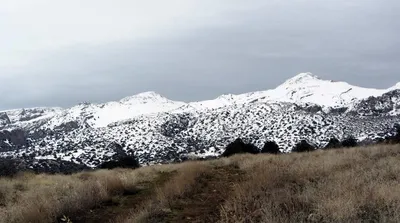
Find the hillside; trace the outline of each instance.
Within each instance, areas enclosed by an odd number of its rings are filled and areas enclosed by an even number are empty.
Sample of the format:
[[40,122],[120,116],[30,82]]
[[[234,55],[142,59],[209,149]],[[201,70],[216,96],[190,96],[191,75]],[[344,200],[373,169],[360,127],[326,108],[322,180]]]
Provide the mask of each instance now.
[[241,155],[209,161],[197,162],[191,161],[178,164],[158,165],[131,170],[121,169],[83,172],[70,175],[53,175],[22,173],[13,178],[0,178],[0,222],[8,223],[19,222],[114,222],[118,223],[141,222],[285,222],[400,222],[400,191],[398,186],[400,182],[400,145],[386,146],[381,145],[372,147],[318,151],[310,153],[295,153],[283,155]]
[[[67,166],[79,165],[94,168],[122,153],[138,157],[141,164],[147,165],[180,161],[189,156],[207,157],[220,155],[228,144],[239,137],[260,147],[268,140],[277,142],[283,152],[290,152],[299,141],[306,140],[319,147],[324,147],[333,136],[341,140],[351,135],[355,137],[362,143],[367,144],[394,134],[396,124],[400,123],[400,94],[399,83],[387,89],[371,89],[354,86],[347,83],[320,79],[311,73],[302,73],[286,81],[275,89],[235,95],[223,95],[213,100],[189,103],[170,100],[154,92],[147,92],[125,98],[119,101],[101,104],[83,103],[68,109],[54,108],[42,108],[22,109],[0,112],[0,157],[24,160],[24,166],[34,169],[45,170],[57,166],[59,162],[71,162]],[[116,149],[116,144],[121,146],[122,150]]]

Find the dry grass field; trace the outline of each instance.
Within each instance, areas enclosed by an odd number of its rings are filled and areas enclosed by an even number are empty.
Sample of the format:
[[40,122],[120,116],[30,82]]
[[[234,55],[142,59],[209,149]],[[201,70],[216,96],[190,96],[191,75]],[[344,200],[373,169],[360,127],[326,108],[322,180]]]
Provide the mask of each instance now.
[[380,145],[371,147],[346,149],[320,150],[309,153],[296,153],[281,155],[240,155],[208,161],[196,161],[176,164],[145,167],[133,170],[126,169],[104,170],[67,175],[51,175],[22,173],[13,178],[0,178],[0,222],[42,222],[115,222],[119,223],[136,222],[284,222],[400,222],[400,145]]

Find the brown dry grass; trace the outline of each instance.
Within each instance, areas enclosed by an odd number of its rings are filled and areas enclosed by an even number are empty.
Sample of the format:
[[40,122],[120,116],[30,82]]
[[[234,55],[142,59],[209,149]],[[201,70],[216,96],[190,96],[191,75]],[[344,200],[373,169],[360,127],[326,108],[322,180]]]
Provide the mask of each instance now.
[[196,179],[202,174],[206,173],[210,167],[204,162],[189,162],[185,163],[176,165],[178,172],[171,180],[161,187],[156,189],[156,196],[151,200],[144,204],[142,208],[138,211],[134,211],[130,217],[124,221],[126,222],[159,222],[163,218],[168,215],[171,211],[171,206],[174,200],[182,196],[192,188],[196,185]]
[[54,222],[56,218],[64,215],[70,216],[82,210],[87,210],[103,202],[111,199],[115,195],[134,189],[137,184],[141,182],[154,180],[158,173],[162,171],[173,171],[175,167],[171,165],[159,166],[146,167],[135,170],[126,170],[122,169],[110,170],[102,170],[91,172],[85,172],[68,176],[62,175],[47,175],[43,174],[37,175],[27,173],[21,174],[13,179],[5,178],[0,178],[0,222]]
[[236,186],[233,194],[225,203],[221,209],[221,222],[400,222],[400,146],[378,146],[377,147],[322,151],[312,153],[296,154],[277,156],[238,156],[232,158],[232,162],[247,173],[248,180]]
[[[202,162],[188,162],[180,164],[146,167],[134,170],[103,170],[76,174],[67,176],[24,173],[12,179],[0,177],[0,222],[53,222],[62,215],[72,216],[79,211],[87,210],[124,192],[133,190],[143,182],[151,182],[164,173],[175,173],[174,175],[168,174],[164,184],[158,184],[150,196],[146,196],[142,204],[131,211],[131,215],[118,218],[118,222],[169,222],[175,201],[180,198],[185,202],[199,183],[199,177],[213,174],[217,170],[226,170],[234,168],[241,172],[240,177],[245,179],[232,183],[233,174],[229,177],[221,177],[222,185],[229,185],[228,192],[224,193],[222,203],[217,205],[221,223],[236,222],[327,222],[400,222],[400,146],[383,146],[323,151],[308,153],[281,155],[239,155],[234,157]],[[206,188],[201,192],[213,191]],[[233,171],[221,171],[228,174]],[[212,187],[213,183],[204,187]]]

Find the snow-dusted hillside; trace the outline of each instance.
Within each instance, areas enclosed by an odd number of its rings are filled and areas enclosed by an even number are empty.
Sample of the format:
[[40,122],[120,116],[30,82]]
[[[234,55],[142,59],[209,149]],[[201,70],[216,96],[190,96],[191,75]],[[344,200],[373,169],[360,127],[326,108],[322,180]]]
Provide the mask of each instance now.
[[276,88],[271,90],[254,92],[238,95],[223,95],[214,100],[190,103],[190,105],[198,109],[209,108],[215,108],[237,104],[244,104],[254,102],[262,102],[266,103],[271,102],[289,102],[299,104],[309,103],[329,107],[340,107],[349,106],[359,100],[365,99],[372,96],[380,96],[386,93],[400,88],[400,83],[388,89],[378,89],[364,88],[351,85],[345,82],[340,82],[327,80],[323,80],[316,76],[310,73],[301,73],[286,81]]
[[[12,128],[35,129],[42,123],[44,123],[55,116],[63,111],[63,108],[37,108],[17,109],[4,111],[0,112],[0,119],[0,130],[5,127],[12,129]],[[8,122],[2,121],[1,120],[3,116],[3,120],[8,120]]]
[[362,140],[383,137],[391,133],[394,123],[400,123],[400,84],[388,89],[370,89],[353,86],[348,83],[323,80],[309,73],[302,73],[288,80],[275,89],[236,95],[223,95],[213,100],[188,103],[170,100],[154,92],[147,92],[122,99],[120,101],[97,104],[84,103],[68,109],[52,108],[44,108],[24,109],[0,112],[0,156],[19,158],[38,160],[63,160],[94,167],[116,155],[115,143],[120,144],[127,153],[132,153],[139,157],[142,163],[157,163],[178,160],[183,156],[190,154],[201,156],[220,154],[227,144],[240,137],[261,147],[266,140],[275,140],[284,151],[290,151],[296,143],[303,139],[309,140],[319,146],[324,146],[331,137],[342,138],[351,134]]
[[148,115],[162,112],[166,112],[174,110],[186,104],[182,102],[172,101],[154,92],[145,92],[129,97],[128,97],[116,102],[110,102],[102,104],[95,104],[85,103],[63,111],[55,116],[47,123],[46,128],[54,128],[68,122],[77,121],[88,124],[89,126],[94,128],[105,127],[111,123],[124,120],[143,115]]
[[[170,100],[154,92],[146,92],[125,98],[119,101],[105,103],[101,104],[83,103],[69,109],[53,108],[41,108],[19,109],[4,111],[14,126],[26,127],[30,123],[42,120],[46,121],[44,128],[54,128],[63,124],[76,121],[83,123],[95,128],[101,127],[105,127],[111,123],[125,120],[139,116],[155,114],[165,112],[180,113],[207,110],[236,105],[255,103],[263,103],[288,102],[298,104],[304,104],[308,103],[326,107],[351,107],[359,101],[371,97],[377,97],[389,92],[400,88],[400,83],[388,89],[373,89],[357,87],[344,82],[340,82],[323,80],[310,73],[301,73],[286,81],[275,89],[248,93],[237,95],[222,95],[215,99],[188,103]],[[5,126],[5,122],[0,121],[0,127]]]

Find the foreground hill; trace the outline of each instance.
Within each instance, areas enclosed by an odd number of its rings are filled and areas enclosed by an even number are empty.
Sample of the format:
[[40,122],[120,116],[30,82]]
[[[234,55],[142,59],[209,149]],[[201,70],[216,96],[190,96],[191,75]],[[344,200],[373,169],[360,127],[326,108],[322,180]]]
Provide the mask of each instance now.
[[165,165],[156,165],[133,170],[125,169],[107,170],[84,172],[71,175],[38,175],[24,173],[12,178],[0,178],[0,221],[9,223],[18,222],[117,222],[283,222],[400,222],[400,190],[398,186],[400,182],[400,145],[345,149],[321,150],[310,153],[296,153],[281,155],[242,155],[208,161]]
[[71,162],[66,166],[81,165],[92,168],[112,159],[120,153],[132,154],[139,158],[140,164],[152,164],[179,161],[188,156],[219,156],[228,144],[239,137],[260,147],[268,140],[276,142],[284,152],[289,152],[301,140],[306,140],[318,147],[324,147],[332,136],[341,140],[351,135],[366,144],[394,134],[396,124],[400,123],[400,84],[386,89],[371,89],[354,86],[347,83],[323,80],[310,73],[302,73],[286,81],[275,89],[236,95],[223,95],[213,100],[188,103],[170,100],[154,92],[147,92],[125,98],[119,101],[100,104],[83,103],[69,109],[47,108],[19,109],[0,113],[0,156],[15,159],[23,159],[26,167],[40,170],[56,166],[55,162]]

